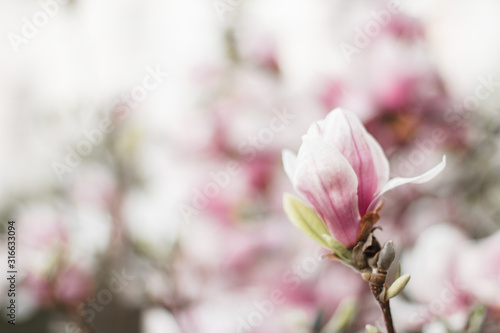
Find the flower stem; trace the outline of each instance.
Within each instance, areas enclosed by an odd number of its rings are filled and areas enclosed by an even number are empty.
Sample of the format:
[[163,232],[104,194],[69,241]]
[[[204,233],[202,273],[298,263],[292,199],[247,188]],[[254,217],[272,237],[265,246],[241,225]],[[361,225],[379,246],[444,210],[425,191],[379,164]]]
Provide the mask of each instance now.
[[387,330],[388,333],[396,333],[393,325],[392,316],[389,301],[385,302],[379,302],[381,308],[384,316],[384,319]]
[[375,298],[379,304],[383,314],[385,323],[387,329],[387,333],[396,333],[393,323],[391,310],[390,307],[389,300],[385,301],[381,300],[380,296],[384,287],[385,279],[385,275],[382,282],[380,279],[380,275],[376,281],[370,281],[370,289]]

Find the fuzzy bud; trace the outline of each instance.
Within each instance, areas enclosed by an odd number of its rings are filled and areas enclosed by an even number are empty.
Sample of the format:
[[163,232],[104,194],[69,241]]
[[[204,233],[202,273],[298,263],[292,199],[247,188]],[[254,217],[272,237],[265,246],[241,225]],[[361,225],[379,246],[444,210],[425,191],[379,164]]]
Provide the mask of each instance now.
[[394,260],[395,258],[395,252],[392,240],[388,240],[384,245],[382,249],[379,254],[378,263],[377,261],[377,266],[380,270],[387,271]]

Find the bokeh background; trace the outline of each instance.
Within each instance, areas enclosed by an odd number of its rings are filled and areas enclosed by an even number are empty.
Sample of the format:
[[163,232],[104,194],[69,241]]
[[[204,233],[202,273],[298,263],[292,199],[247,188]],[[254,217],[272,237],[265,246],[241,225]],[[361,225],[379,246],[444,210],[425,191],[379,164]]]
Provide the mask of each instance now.
[[[386,196],[378,236],[381,241],[394,240],[403,272],[413,276],[404,293],[392,301],[394,320],[399,332],[500,332],[500,88],[500,3],[492,0],[471,1],[207,0],[0,0],[0,238],[1,267],[7,267],[7,221],[16,220],[18,277],[16,332],[265,333],[364,332],[364,325],[384,322],[366,285],[354,271],[338,262],[319,260],[324,251],[293,227],[282,212],[282,194],[294,191],[281,166],[281,149],[297,150],[308,126],[339,105],[356,113],[383,147],[391,162],[391,176],[414,176],[436,164],[445,153],[449,162],[444,172],[429,184],[405,186]],[[8,281],[0,278],[1,332],[14,331],[6,315]]]

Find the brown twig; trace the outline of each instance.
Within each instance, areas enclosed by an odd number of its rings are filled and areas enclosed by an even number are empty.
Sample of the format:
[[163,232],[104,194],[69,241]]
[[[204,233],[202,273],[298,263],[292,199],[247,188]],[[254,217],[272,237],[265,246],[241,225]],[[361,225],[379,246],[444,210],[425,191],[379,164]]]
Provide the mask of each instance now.
[[360,272],[363,279],[369,282],[369,286],[371,291],[381,308],[388,333],[396,333],[393,323],[389,300],[386,294],[388,289],[386,284],[387,272],[395,258],[395,251],[392,241],[387,241],[382,248],[373,233],[375,224],[380,218],[379,213],[383,206],[383,201],[375,211],[367,212],[361,221],[360,230],[358,234],[356,246],[352,248],[352,266]]
[[369,283],[370,289],[375,298],[379,304],[383,313],[385,324],[387,329],[387,333],[396,333],[393,323],[389,300],[385,300],[384,294],[387,289],[385,283],[387,272],[380,271],[371,275]]
[[396,333],[394,328],[390,306],[389,301],[383,302],[379,302],[379,304],[382,310],[384,317],[384,319],[387,330],[388,333]]

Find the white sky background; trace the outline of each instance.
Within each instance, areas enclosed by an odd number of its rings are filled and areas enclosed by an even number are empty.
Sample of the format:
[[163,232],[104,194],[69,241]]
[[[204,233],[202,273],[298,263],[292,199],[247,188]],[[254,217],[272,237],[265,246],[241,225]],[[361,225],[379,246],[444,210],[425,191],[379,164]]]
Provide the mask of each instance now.
[[[26,181],[30,187],[39,182],[49,182],[53,177],[49,162],[61,156],[52,148],[54,143],[79,131],[80,121],[73,121],[74,129],[64,120],[77,106],[85,105],[92,114],[92,105],[101,103],[139,83],[145,74],[145,67],[159,65],[169,73],[168,82],[152,93],[140,108],[146,110],[134,119],[158,131],[189,124],[181,124],[179,115],[188,112],[196,99],[195,92],[190,85],[193,71],[202,65],[222,63],[221,28],[226,24],[220,20],[210,1],[200,0],[110,0],[106,1],[86,0],[60,6],[59,11],[26,45],[21,45],[17,54],[8,41],[8,32],[20,33],[24,16],[29,18],[41,8],[37,1],[2,0],[0,4],[0,97],[0,158],[3,162],[0,171],[0,180],[4,188],[20,187]],[[293,91],[303,89],[320,74],[346,71],[346,65],[334,40],[336,31],[349,30],[343,1],[255,0],[239,2],[244,15],[241,23],[250,43],[254,34],[269,33],[275,36],[279,42],[279,53],[286,85]],[[476,85],[477,76],[498,72],[498,56],[500,52],[500,39],[494,37],[499,29],[497,15],[500,5],[493,0],[471,1],[443,1],[402,2],[404,10],[423,19],[427,24],[427,31],[434,58],[452,91],[458,94],[465,94]],[[351,8],[358,8],[360,19],[369,14],[365,2],[355,1]],[[56,119],[45,133],[42,119],[50,115]],[[37,168],[31,167],[36,160]]]
[[[16,53],[7,39],[8,32],[20,32],[23,17],[29,17],[41,8],[36,2],[4,1],[0,13],[2,50],[0,54],[1,88],[1,159],[11,161],[2,165],[1,178],[11,186],[20,186],[20,182],[49,180],[54,177],[49,163],[60,156],[50,148],[59,140],[64,140],[85,129],[85,123],[71,117],[77,107],[84,107],[90,120],[97,106],[107,103],[119,93],[127,92],[141,81],[147,73],[145,68],[158,66],[169,74],[167,82],[151,93],[136,111],[142,113],[136,118],[154,129],[160,125],[166,129],[170,126],[178,126],[176,118],[192,101],[189,88],[190,71],[196,65],[217,56],[215,45],[219,37],[214,22],[217,18],[208,6],[201,1],[95,1],[89,0],[70,5],[61,6],[60,10],[39,33]],[[35,123],[34,118],[51,118],[57,119],[50,125],[53,137],[39,137],[45,124]],[[32,166],[33,159],[39,162],[35,171]]]

